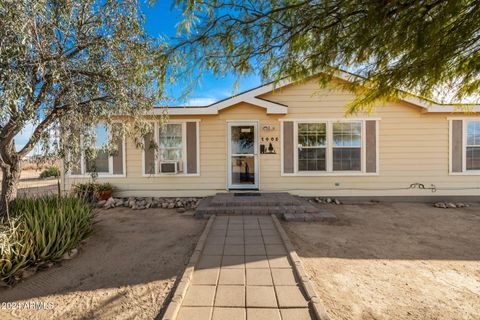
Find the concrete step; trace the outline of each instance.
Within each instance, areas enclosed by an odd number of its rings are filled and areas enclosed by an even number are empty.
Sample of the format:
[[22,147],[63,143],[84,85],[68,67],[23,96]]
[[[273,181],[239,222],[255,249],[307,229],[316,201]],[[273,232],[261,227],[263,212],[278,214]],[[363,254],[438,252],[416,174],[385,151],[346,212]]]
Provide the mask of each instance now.
[[216,207],[223,207],[221,208],[230,207],[255,206],[259,207],[278,206],[298,206],[304,204],[300,201],[295,200],[291,201],[224,201],[212,200],[212,201],[209,206]]
[[[284,217],[288,221],[314,221],[323,219],[334,216],[313,205],[303,198],[294,196],[287,193],[277,194],[271,194],[267,193],[256,196],[248,196],[242,197],[224,193],[204,199],[200,202],[195,214],[198,217],[207,217],[214,214],[218,216],[221,215],[269,215],[273,214]],[[307,217],[304,215],[311,215],[311,217]]]
[[303,204],[304,200],[286,193],[257,193],[247,192],[245,193],[237,192],[231,193],[219,193],[212,198],[210,204],[211,207],[235,207],[254,206],[258,207],[267,206],[299,206]]

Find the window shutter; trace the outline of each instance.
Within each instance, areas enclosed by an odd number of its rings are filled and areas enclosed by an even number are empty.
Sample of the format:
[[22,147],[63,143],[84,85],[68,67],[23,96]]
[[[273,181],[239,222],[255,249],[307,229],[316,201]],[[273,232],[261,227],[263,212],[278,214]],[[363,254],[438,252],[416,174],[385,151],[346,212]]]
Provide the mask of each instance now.
[[283,173],[294,173],[294,123],[291,121],[284,121],[283,124]]
[[367,173],[376,173],[378,169],[377,166],[377,136],[376,132],[377,128],[377,121],[372,120],[365,121],[366,147],[366,164],[365,168]]
[[[116,141],[115,140],[116,150],[112,157],[113,157],[113,174],[124,174],[123,161],[123,137],[118,137]],[[112,127],[118,128],[117,131],[121,125],[120,123],[116,123],[112,125],[114,126]]]
[[146,134],[144,138],[144,166],[145,174],[154,174],[155,172],[155,155],[154,144],[153,142],[154,136],[153,132]]
[[197,150],[197,122],[186,122],[186,140],[187,172],[189,174],[194,174],[198,173],[197,170],[198,157]]
[[451,123],[451,172],[463,172],[463,120],[452,120]]

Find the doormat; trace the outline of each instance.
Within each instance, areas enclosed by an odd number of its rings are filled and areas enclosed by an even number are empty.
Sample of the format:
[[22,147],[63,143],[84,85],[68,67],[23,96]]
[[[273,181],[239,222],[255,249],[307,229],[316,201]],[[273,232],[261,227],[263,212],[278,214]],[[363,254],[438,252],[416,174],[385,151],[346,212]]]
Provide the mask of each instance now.
[[242,197],[257,196],[261,196],[261,194],[259,193],[249,192],[245,192],[247,193],[234,193],[234,196],[237,197]]

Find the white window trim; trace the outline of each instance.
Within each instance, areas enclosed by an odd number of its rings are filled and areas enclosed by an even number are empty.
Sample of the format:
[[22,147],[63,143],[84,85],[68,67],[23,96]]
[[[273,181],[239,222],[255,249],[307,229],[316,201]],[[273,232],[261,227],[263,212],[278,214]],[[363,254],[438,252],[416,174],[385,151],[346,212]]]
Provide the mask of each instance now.
[[[113,174],[113,156],[109,155],[108,163],[109,167],[109,173],[98,173],[98,178],[102,178],[106,177],[111,178],[126,178],[126,149],[125,151],[126,146],[125,135],[122,138],[122,158],[123,174]],[[80,168],[81,174],[72,174],[70,169],[66,174],[67,177],[72,178],[88,178],[92,176],[92,172],[86,172],[85,156],[83,148],[83,135],[80,135],[80,140],[79,142],[82,150],[80,156]],[[111,132],[107,131],[107,136],[108,134],[110,140],[110,133]],[[114,122],[111,124],[119,123],[121,122]],[[101,124],[103,123],[98,123]]]
[[[199,127],[200,119],[178,119],[173,120],[168,120],[167,124],[182,124],[182,162],[184,172],[176,174],[164,173],[159,173],[159,164],[160,160],[158,156],[158,150],[155,150],[155,160],[154,167],[155,173],[151,174],[145,173],[145,151],[146,150],[142,149],[142,164],[141,173],[142,177],[191,177],[200,176],[200,145]],[[197,168],[196,173],[186,173],[188,157],[186,147],[187,149],[186,140],[186,122],[196,122],[196,137],[197,159]],[[160,129],[159,121],[155,120],[151,120],[147,122],[153,123],[154,131],[154,139],[158,144],[159,140],[159,127]]]
[[[353,118],[349,119],[343,118],[302,119],[287,119],[280,119],[281,125],[281,139],[283,139],[284,130],[283,129],[283,122],[293,122],[294,130],[294,145],[293,149],[294,155],[294,173],[284,173],[284,167],[283,140],[281,140],[281,150],[280,154],[281,158],[281,176],[295,176],[304,177],[327,176],[379,176],[379,122],[380,118]],[[333,132],[332,124],[338,122],[361,122],[362,126],[361,147],[361,170],[357,171],[333,171]],[[298,123],[326,123],[327,127],[326,150],[326,155],[327,159],[326,164],[326,171],[298,171]],[[366,129],[365,122],[370,120],[371,121],[376,121],[376,172],[366,172]]]
[[[467,147],[468,127],[468,121],[480,121],[480,118],[476,117],[450,117],[446,119],[449,121],[449,175],[454,175],[462,176],[466,175],[475,176],[480,176],[480,170],[466,170]],[[452,141],[452,120],[462,120],[462,172],[453,172],[452,169],[453,146]]]

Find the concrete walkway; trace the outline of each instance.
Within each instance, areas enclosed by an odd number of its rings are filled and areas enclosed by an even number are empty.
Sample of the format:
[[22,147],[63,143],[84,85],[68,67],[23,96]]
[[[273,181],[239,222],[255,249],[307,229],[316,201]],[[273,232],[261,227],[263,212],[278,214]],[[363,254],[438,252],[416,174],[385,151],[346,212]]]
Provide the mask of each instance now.
[[270,216],[217,216],[210,230],[202,253],[193,273],[193,278],[180,308],[177,319],[182,320],[290,320],[307,320],[315,319],[292,268],[283,242]]

